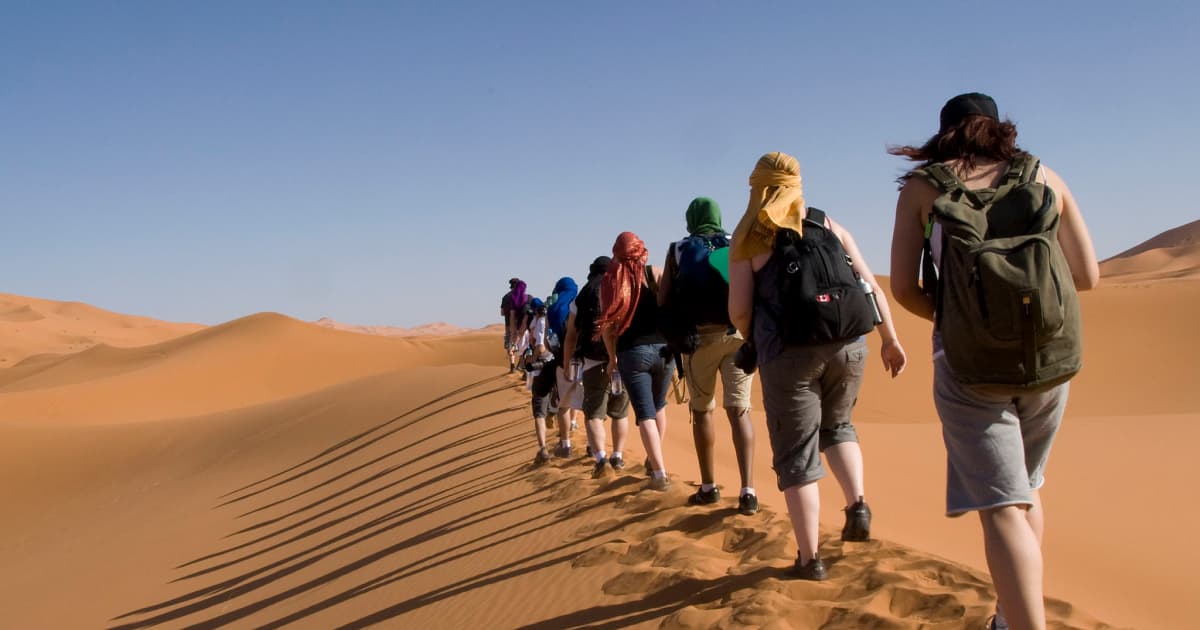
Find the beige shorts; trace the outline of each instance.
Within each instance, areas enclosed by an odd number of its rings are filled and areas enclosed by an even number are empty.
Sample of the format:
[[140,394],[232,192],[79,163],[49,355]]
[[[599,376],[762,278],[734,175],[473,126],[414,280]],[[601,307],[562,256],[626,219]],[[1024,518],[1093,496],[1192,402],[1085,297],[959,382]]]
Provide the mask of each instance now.
[[718,373],[721,377],[724,407],[749,409],[753,376],[746,373],[734,365],[734,357],[744,341],[739,333],[729,334],[726,326],[700,326],[700,345],[694,354],[683,356],[683,364],[690,392],[690,408],[694,411],[709,411],[715,408],[715,391]]

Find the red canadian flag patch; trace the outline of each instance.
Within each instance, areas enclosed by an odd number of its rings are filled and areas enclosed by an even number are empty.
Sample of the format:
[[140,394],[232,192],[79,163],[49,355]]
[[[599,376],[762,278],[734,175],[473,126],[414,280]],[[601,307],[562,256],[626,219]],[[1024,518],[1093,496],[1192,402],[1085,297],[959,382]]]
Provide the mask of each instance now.
[[831,301],[831,296],[827,293],[823,293],[816,296],[816,301],[820,303],[827,303]]

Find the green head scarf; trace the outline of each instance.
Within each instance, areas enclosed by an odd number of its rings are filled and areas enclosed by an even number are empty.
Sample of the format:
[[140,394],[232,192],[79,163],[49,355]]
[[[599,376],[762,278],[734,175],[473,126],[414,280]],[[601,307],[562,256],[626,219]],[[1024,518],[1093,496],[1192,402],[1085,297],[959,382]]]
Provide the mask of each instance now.
[[690,203],[686,212],[687,230],[690,235],[697,235],[723,232],[720,209],[718,205],[714,200],[704,197],[697,197]]

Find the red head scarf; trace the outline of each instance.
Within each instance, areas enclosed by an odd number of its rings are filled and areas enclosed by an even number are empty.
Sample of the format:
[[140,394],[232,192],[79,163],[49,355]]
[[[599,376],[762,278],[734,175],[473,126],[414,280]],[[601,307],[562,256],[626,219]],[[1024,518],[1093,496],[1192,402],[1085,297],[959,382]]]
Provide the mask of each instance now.
[[614,326],[618,335],[626,331],[631,324],[641,293],[640,289],[648,254],[643,241],[632,232],[623,232],[617,238],[613,247],[613,260],[603,278],[601,285],[601,305],[603,310],[597,321],[597,340],[603,329]]

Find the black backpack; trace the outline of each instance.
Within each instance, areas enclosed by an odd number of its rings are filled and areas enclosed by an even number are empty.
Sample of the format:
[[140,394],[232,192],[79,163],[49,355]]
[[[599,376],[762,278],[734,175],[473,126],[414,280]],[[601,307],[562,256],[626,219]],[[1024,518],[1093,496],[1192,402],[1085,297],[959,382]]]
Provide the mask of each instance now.
[[789,345],[814,345],[852,339],[870,332],[874,327],[874,311],[850,264],[850,259],[837,236],[825,226],[826,214],[819,209],[809,208],[803,227],[803,235],[785,227],[777,231],[773,248],[779,301],[777,323],[784,342]]
[[575,326],[577,333],[577,346],[574,353],[581,358],[600,360],[607,360],[607,354],[602,341],[593,340],[593,335],[596,329],[595,323],[599,313],[601,275],[586,284],[579,292],[574,303],[576,308],[575,321]]

